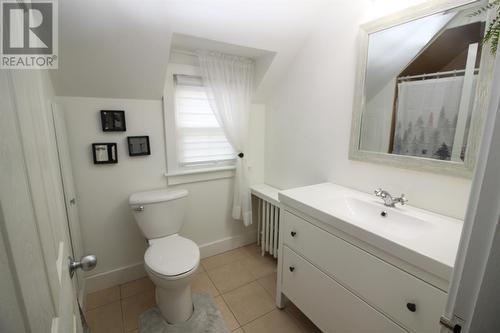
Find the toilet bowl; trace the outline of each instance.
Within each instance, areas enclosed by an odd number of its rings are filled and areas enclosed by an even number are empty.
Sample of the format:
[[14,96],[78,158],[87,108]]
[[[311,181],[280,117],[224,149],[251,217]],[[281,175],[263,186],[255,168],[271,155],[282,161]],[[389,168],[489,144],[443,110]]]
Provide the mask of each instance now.
[[191,315],[193,311],[193,306],[190,287],[192,279],[199,265],[200,255],[198,246],[192,241],[176,234],[170,236],[150,241],[150,245],[145,254],[145,265],[147,274],[156,286],[156,300],[162,314],[169,323],[176,323],[186,321]]
[[199,247],[193,241],[179,235],[178,232],[183,222],[188,192],[184,190],[169,191],[164,189],[132,194],[129,199],[129,204],[133,212],[136,221],[144,237],[148,240],[149,246],[144,255],[145,267],[147,273],[155,286],[156,301],[162,315],[168,323],[174,324],[188,320],[193,312],[193,305],[191,293],[191,281],[199,265],[200,259]]

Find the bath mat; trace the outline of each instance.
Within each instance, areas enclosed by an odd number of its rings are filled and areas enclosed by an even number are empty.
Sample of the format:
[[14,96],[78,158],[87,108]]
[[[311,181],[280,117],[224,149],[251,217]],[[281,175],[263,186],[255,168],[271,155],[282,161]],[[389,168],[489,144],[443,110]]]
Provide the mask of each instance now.
[[141,314],[139,325],[140,333],[229,333],[220,312],[214,303],[212,297],[208,294],[193,294],[194,311],[192,317],[185,322],[177,324],[168,324],[163,318],[158,308],[153,308]]

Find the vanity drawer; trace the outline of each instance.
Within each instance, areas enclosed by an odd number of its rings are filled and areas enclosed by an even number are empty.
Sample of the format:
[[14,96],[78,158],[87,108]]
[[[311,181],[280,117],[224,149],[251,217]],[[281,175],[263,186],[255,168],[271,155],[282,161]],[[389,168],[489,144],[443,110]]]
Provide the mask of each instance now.
[[405,332],[402,328],[383,315],[339,284],[289,248],[284,246],[283,257],[283,266],[282,289],[284,294],[300,309],[324,332],[350,332],[354,333],[365,332],[382,333]]
[[[439,319],[444,309],[447,297],[446,293],[351,244],[284,210],[282,223],[283,233],[283,243],[307,259],[347,288],[387,315],[407,328],[416,332],[440,332]],[[412,304],[417,308],[413,312]]]

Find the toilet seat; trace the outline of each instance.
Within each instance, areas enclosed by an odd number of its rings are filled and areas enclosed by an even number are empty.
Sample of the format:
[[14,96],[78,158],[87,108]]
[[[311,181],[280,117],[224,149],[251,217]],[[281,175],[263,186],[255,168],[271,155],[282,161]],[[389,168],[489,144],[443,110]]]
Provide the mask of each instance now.
[[178,279],[182,278],[196,270],[199,264],[200,256],[199,247],[193,241],[175,234],[157,239],[150,240],[150,245],[146,252],[144,257],[146,267],[154,274],[165,279]]

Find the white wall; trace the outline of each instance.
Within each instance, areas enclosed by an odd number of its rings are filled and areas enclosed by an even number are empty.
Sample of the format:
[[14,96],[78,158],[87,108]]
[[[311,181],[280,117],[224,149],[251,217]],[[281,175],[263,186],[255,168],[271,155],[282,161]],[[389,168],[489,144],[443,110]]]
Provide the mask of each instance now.
[[385,1],[391,5],[384,8],[383,1],[374,2],[366,0],[351,2],[342,6],[333,4],[303,46],[282,82],[281,87],[269,102],[266,111],[266,163],[265,176],[266,182],[280,188],[286,188],[328,181],[371,193],[375,187],[382,187],[397,194],[404,192],[413,205],[459,218],[463,217],[470,189],[470,180],[466,179],[400,169],[374,164],[348,160],[349,135],[350,136],[356,53],[356,37],[359,25],[363,20],[383,15],[416,1]]
[[263,104],[252,104],[251,109],[248,149],[248,163],[250,182],[252,184],[263,183],[265,178],[265,152],[266,140],[265,136],[266,128],[265,124],[266,118],[266,106]]
[[[133,192],[166,187],[167,183],[164,175],[166,168],[162,102],[156,100],[111,99],[72,97],[57,97],[58,102],[65,112],[71,156],[78,198],[81,225],[86,252],[96,254],[99,262],[97,268],[88,275],[87,284],[88,291],[96,290],[144,275],[142,262],[146,244],[137,227],[128,206],[128,196]],[[202,253],[209,254],[255,239],[255,226],[248,228],[243,227],[241,222],[233,220],[230,213],[232,196],[232,177],[216,180],[179,185],[175,187],[188,189],[190,193],[187,217],[181,233],[203,247]],[[99,113],[100,109],[114,109],[125,110],[127,128],[127,132],[101,132]],[[116,142],[118,150],[118,164],[110,165],[93,165],[90,145],[95,142]],[[261,134],[252,141],[250,151],[253,182],[263,182],[263,138]],[[133,135],[149,135],[151,144],[152,155],[143,157],[129,157],[125,137]],[[264,106],[253,105],[251,121],[251,132],[264,133]]]
[[[166,180],[163,175],[165,168],[165,155],[163,145],[163,121],[161,101],[64,97],[58,97],[57,101],[65,112],[69,144],[79,209],[82,234],[86,252],[95,254],[98,258],[98,264],[95,270],[90,272],[90,276],[142,262],[146,244],[137,227],[128,207],[128,197],[131,193],[148,189],[166,187]],[[127,132],[101,132],[100,113],[102,109],[112,109],[125,110]],[[93,165],[91,144],[96,142],[117,142],[118,164],[104,165]],[[149,135],[152,155],[144,157],[129,157],[125,137],[133,135]],[[89,290],[93,290],[92,281],[87,284]]]

